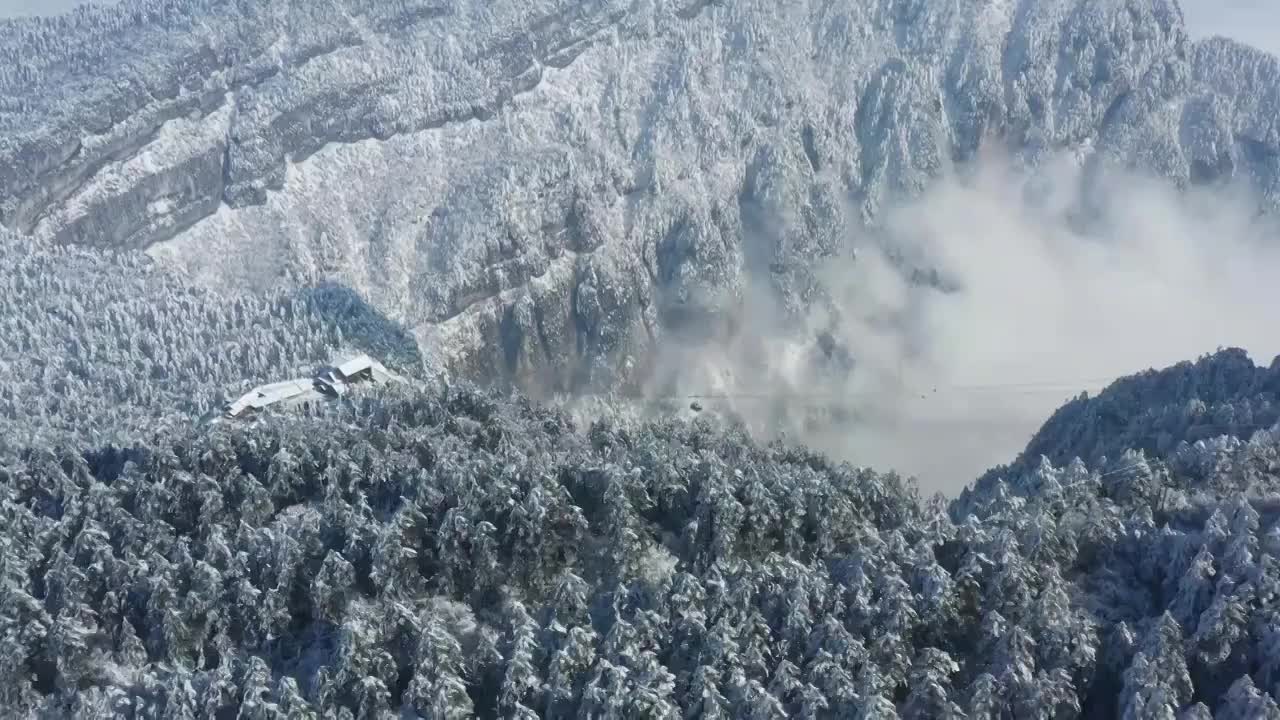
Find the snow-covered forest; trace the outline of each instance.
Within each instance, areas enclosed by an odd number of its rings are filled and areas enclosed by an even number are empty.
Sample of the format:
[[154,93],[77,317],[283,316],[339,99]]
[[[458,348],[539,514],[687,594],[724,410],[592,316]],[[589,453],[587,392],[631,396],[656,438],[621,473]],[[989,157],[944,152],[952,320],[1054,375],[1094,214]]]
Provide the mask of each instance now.
[[0,707],[13,717],[1133,717],[1280,717],[1280,567],[1280,432],[1276,432],[1280,366],[1258,367],[1239,349],[1123,379],[1096,397],[1081,396],[1052,416],[1021,458],[986,475],[954,502],[923,496],[899,475],[839,464],[789,443],[762,444],[715,414],[698,420],[576,422],[560,411],[462,386],[449,391],[395,386],[303,412],[274,412],[253,425],[197,423],[238,387],[327,362],[334,347],[367,349],[410,371],[418,364],[412,339],[341,287],[249,295],[202,290],[138,254],[35,246],[7,237],[0,270],[5,368],[0,517]]
[[[828,446],[870,454],[840,437],[879,417],[868,397],[946,402],[936,376],[917,373],[891,393],[875,387],[909,361],[981,345],[966,361],[1013,386],[1012,371],[1084,365],[1162,325],[1240,333],[1267,318],[1273,254],[1243,254],[1280,207],[1280,61],[1227,39],[1189,40],[1177,0],[968,2],[909,0],[128,0],[55,17],[0,22],[0,718],[246,719],[653,718],[1280,720],[1280,360],[1262,365],[1234,346],[1129,376],[1063,404],[1019,453],[950,499],[889,468],[838,461],[776,431],[820,419]],[[264,382],[304,376],[358,350],[412,380],[237,420],[218,417],[225,402]],[[1066,251],[1018,264],[1017,255],[1082,240],[1106,197],[1154,220],[1110,229],[1142,241],[1093,265]],[[983,176],[979,159],[998,142],[1029,182],[998,186],[990,207],[970,192],[912,206],[940,177]],[[968,268],[1014,266],[1012,291],[907,243],[931,228],[878,225],[897,208],[971,233],[914,239]],[[1039,221],[996,222],[1019,195],[1074,230],[1033,237]],[[708,380],[759,392],[755,411],[683,393]],[[882,436],[921,455],[969,441],[931,432]],[[1184,202],[1192,189],[1221,190],[1244,209],[1216,214]],[[987,290],[969,314],[934,313],[915,289],[949,300]],[[1163,285],[1173,288],[1130,315],[1107,306]],[[1069,200],[1039,184],[1070,162]],[[848,402],[790,406],[801,395],[844,394]],[[1169,190],[1158,204],[1141,200],[1143,182]],[[946,201],[982,211],[946,215]]]
[[359,347],[411,368],[418,364],[413,340],[344,287],[332,285],[264,294],[220,294],[193,286],[139,253],[94,251],[82,248],[34,245],[0,231],[0,351],[6,378],[0,385],[0,452],[10,454],[39,441],[57,440],[90,445],[127,442],[220,410],[224,402],[253,384],[311,370],[327,363],[344,347]]
[[[1274,718],[1280,715],[1280,432],[1175,444],[1163,458],[1127,453],[1100,465],[1040,463],[1022,474],[991,481],[954,508],[939,497],[923,498],[899,476],[834,463],[794,446],[757,444],[737,430],[679,421],[576,427],[563,413],[462,388],[433,394],[402,387],[250,427],[176,429],[156,443],[126,447],[31,447],[1,475],[0,701],[10,714],[49,717],[379,717]],[[1191,372],[1211,375],[1232,356],[1206,358]]]

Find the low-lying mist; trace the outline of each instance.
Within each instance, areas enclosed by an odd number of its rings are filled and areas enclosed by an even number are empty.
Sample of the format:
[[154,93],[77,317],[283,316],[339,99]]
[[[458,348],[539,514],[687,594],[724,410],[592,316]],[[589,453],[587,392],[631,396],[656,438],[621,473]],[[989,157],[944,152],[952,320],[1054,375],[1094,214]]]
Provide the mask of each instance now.
[[1177,189],[1168,182],[1114,169],[1086,168],[1067,155],[1042,164],[1031,174],[1000,156],[989,154],[961,172],[942,178],[923,196],[882,213],[875,228],[848,238],[848,251],[817,269],[823,298],[801,317],[783,311],[771,290],[750,284],[740,299],[741,315],[734,334],[697,347],[670,343],[661,350],[654,381],[659,393],[710,395],[698,401],[704,412],[736,416],[763,437],[784,434],[847,461],[917,476],[922,492],[954,494],[991,466],[1012,460],[1051,411],[1082,391],[1096,392],[1117,377],[1199,356],[1223,346],[1244,347],[1258,362],[1279,352],[1280,244],[1274,219],[1258,216],[1256,197],[1236,187]]

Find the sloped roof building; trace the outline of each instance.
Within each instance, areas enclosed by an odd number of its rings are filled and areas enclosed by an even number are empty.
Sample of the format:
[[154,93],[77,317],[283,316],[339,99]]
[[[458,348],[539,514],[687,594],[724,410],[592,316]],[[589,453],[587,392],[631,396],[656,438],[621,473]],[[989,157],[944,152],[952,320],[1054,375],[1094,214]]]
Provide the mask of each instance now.
[[271,406],[299,403],[343,396],[347,393],[352,385],[364,383],[382,384],[402,379],[366,354],[361,354],[332,367],[324,369],[311,378],[298,378],[257,386],[224,407],[224,415],[233,418],[246,417]]

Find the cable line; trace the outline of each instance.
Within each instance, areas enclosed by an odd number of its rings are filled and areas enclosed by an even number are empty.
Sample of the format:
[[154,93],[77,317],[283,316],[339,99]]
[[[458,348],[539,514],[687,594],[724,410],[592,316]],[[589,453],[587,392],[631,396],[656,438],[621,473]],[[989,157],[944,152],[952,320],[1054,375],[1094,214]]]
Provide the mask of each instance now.
[[[604,391],[583,393],[587,396],[622,397],[645,399],[795,399],[814,398],[821,399],[882,395],[885,390],[862,390],[825,392],[815,391],[806,392],[785,390],[770,392],[741,389],[647,393],[640,391]],[[923,395],[962,392],[1002,392],[1013,394],[1064,392],[1073,393],[1084,392],[1089,387],[1102,383],[1112,383],[1124,376],[1100,376],[1094,377],[1052,381],[943,384],[914,388],[914,394]],[[912,393],[904,388],[898,388],[904,394]],[[887,384],[890,391],[895,389],[892,384]]]

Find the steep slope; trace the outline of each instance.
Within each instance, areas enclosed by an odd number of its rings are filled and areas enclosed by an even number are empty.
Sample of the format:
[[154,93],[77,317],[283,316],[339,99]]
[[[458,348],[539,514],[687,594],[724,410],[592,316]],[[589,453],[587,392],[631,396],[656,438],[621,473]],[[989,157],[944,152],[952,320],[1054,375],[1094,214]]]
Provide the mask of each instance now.
[[77,247],[39,247],[0,230],[0,427],[0,463],[31,445],[60,442],[76,445],[131,444],[194,423],[199,417],[221,411],[222,403],[266,379],[279,379],[331,363],[341,351],[364,349],[398,366],[416,367],[419,363],[414,341],[341,286],[281,290],[263,295],[213,291],[194,286],[135,252],[103,252]]
[[1272,208],[1280,197],[1277,60],[1227,41],[1188,42],[1174,0],[932,3],[895,0],[772,2],[432,2],[316,3],[128,0],[118,9],[81,10],[71,17],[0,25],[0,189],[0,219],[12,229],[65,242],[146,247],[210,282],[257,288],[334,278],[416,333],[432,366],[552,388],[610,384],[643,375],[647,353],[663,337],[692,326],[694,338],[729,332],[745,285],[767,287],[790,312],[821,295],[810,270],[817,259],[841,252],[848,233],[894,197],[915,192],[953,163],[971,158],[987,138],[1001,138],[1031,163],[1053,148],[1073,148],[1089,159],[1111,158],[1182,182],[1245,179]]

